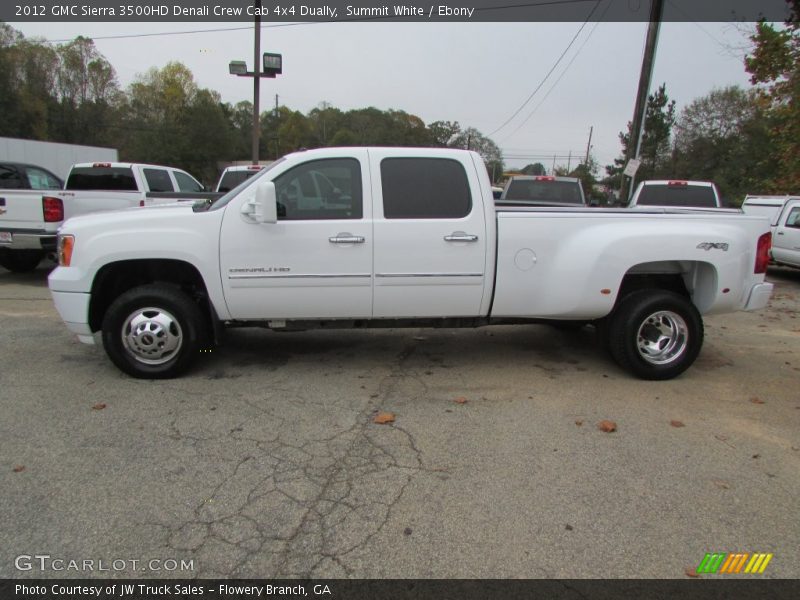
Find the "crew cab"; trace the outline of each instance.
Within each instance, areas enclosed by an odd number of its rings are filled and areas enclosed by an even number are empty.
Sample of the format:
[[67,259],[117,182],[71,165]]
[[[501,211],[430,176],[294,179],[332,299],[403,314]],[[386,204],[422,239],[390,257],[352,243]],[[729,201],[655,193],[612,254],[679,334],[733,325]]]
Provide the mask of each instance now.
[[87,213],[161,204],[185,200],[216,198],[222,194],[205,193],[202,185],[185,171],[169,167],[132,163],[79,163],[70,168],[63,191],[50,183],[54,180],[36,174],[33,180],[46,184],[47,193],[12,191],[4,192],[0,204],[0,264],[10,270],[20,272],[33,270],[47,253],[55,251],[57,231],[65,219]]
[[795,198],[786,202],[777,220],[774,230],[774,244],[771,252],[772,258],[775,264],[800,268],[800,198]]
[[649,180],[640,182],[628,206],[630,207],[651,206],[675,207],[704,209],[711,208],[723,208],[723,204],[715,183],[704,181],[672,180]]
[[506,183],[500,198],[495,202],[499,205],[516,206],[585,206],[586,202],[584,192],[579,178],[559,176],[511,176]]
[[[764,308],[774,287],[764,280],[771,238],[765,218],[662,209],[639,211],[570,207],[496,207],[484,163],[476,152],[452,149],[380,148],[325,148],[286,155],[215,202],[88,215],[68,220],[59,233],[59,266],[49,275],[49,286],[57,309],[70,331],[90,345],[99,336],[111,361],[124,372],[138,378],[166,378],[185,372],[202,350],[219,340],[224,327],[260,326],[282,331],[324,327],[469,327],[497,324],[578,322],[595,324],[612,356],[622,366],[643,379],[670,379],[692,365],[703,345],[703,315]],[[311,182],[322,177],[334,184],[327,194]]]

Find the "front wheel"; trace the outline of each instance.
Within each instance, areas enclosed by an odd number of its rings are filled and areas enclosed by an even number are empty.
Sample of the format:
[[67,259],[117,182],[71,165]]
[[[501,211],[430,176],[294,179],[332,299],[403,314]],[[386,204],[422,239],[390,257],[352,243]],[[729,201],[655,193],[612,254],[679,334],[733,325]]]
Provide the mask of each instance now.
[[150,284],[137,287],[127,291],[114,300],[106,312],[102,326],[103,345],[110,359],[122,371],[136,378],[158,379],[175,377],[186,371],[197,358],[204,338],[204,319],[199,307],[189,296],[179,289],[164,285]]
[[704,335],[702,318],[694,305],[686,297],[664,290],[642,290],[633,293],[624,298],[608,322],[608,345],[612,356],[619,365],[642,379],[653,380],[663,380],[675,377],[692,365],[701,350]]

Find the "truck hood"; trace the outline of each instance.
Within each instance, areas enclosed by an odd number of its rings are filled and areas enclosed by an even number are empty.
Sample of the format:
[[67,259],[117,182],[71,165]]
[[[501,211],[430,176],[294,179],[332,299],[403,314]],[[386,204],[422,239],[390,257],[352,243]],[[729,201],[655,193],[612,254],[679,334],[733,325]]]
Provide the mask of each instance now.
[[59,233],[72,233],[83,231],[101,230],[106,231],[117,228],[127,230],[139,228],[147,229],[168,223],[190,219],[196,214],[192,209],[192,203],[177,203],[153,206],[145,208],[139,207],[87,214],[70,218],[59,229]]

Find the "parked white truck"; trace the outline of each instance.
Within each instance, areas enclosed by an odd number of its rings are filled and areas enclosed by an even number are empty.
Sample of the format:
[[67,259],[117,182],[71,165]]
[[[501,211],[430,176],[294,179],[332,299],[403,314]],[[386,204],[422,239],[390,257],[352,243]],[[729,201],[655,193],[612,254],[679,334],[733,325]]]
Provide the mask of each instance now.
[[[661,209],[652,212],[582,208],[496,208],[485,166],[477,153],[462,150],[395,148],[329,148],[295,153],[280,159],[212,204],[174,205],[129,212],[87,215],[67,221],[59,233],[59,267],[50,274],[49,284],[55,304],[67,327],[84,342],[93,343],[98,332],[110,359],[123,371],[137,378],[170,378],[186,370],[203,349],[216,342],[224,326],[265,326],[279,331],[317,327],[433,326],[456,327],[511,323],[570,321],[595,323],[615,360],[642,379],[667,379],[682,373],[696,358],[704,341],[702,315],[761,308],[767,304],[774,286],[764,280],[771,238],[765,218]],[[322,175],[336,187],[323,197],[313,181]]]
[[48,184],[44,192],[3,189],[0,198],[0,265],[15,272],[23,272],[35,269],[45,254],[55,250],[57,230],[65,220],[71,217],[89,213],[207,198],[216,198],[222,194],[207,193],[199,182],[186,172],[172,167],[131,163],[105,163],[84,163],[73,165],[62,190]]

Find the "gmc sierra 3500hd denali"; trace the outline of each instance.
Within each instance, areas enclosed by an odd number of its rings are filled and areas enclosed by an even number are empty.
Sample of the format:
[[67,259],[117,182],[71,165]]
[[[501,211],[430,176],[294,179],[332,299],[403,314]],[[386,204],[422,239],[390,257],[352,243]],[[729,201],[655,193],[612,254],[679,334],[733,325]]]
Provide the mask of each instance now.
[[[89,344],[100,331],[106,352],[117,367],[136,378],[162,378],[180,375],[207,345],[215,342],[224,326],[258,325],[282,331],[315,327],[434,326],[454,327],[512,323],[574,321],[594,323],[616,362],[639,377],[664,380],[682,373],[696,359],[703,342],[702,314],[761,309],[767,304],[774,286],[764,281],[770,246],[769,225],[765,218],[665,209],[646,211],[535,207],[496,208],[485,166],[477,153],[462,150],[397,148],[329,148],[293,153],[277,161],[212,204],[173,206],[83,216],[67,221],[59,232],[59,267],[50,274],[49,284],[57,309],[70,330]],[[324,190],[313,181],[323,178],[333,184]]]

